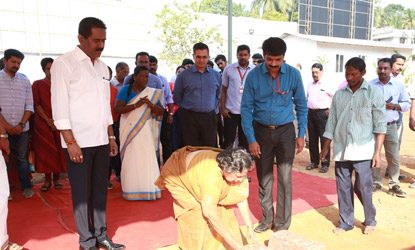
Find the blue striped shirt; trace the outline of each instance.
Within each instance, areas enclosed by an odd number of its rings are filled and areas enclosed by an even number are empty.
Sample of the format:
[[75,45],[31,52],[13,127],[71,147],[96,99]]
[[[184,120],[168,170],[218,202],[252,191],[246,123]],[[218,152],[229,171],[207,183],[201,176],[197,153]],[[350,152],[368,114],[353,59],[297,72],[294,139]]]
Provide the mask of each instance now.
[[[12,79],[4,70],[0,70],[0,101],[1,113],[5,119],[9,124],[13,126],[17,126],[21,120],[25,111],[29,111],[34,112],[33,98],[32,91],[32,87],[30,82],[28,78],[19,72],[18,71]],[[25,127],[23,130],[24,132],[29,130],[29,123],[26,123]]]
[[241,103],[241,107],[242,127],[249,143],[252,143],[256,141],[254,134],[253,125],[254,120],[259,123],[265,125],[281,125],[295,121],[294,120],[293,104],[295,104],[296,115],[298,120],[298,136],[303,138],[307,127],[307,103],[301,76],[299,71],[293,67],[285,63],[281,67],[279,75],[280,87],[282,94],[276,92],[277,89],[276,80],[272,79],[264,62],[250,71],[246,78],[244,90]]
[[353,161],[368,160],[372,159],[375,149],[375,134],[386,134],[386,127],[385,102],[382,93],[375,87],[368,84],[365,80],[360,87],[354,94],[348,86],[338,90],[335,94],[331,105],[330,112],[323,137],[333,140],[334,144],[334,148],[333,157],[334,161]]

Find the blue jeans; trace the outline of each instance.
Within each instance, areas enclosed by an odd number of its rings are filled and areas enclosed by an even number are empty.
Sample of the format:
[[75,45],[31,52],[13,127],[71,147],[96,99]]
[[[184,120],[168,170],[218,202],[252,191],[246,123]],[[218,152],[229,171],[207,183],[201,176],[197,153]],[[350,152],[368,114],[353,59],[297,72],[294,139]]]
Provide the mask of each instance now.
[[28,159],[29,132],[24,132],[19,135],[9,135],[9,139],[11,154],[15,157],[16,161],[16,166],[18,173],[21,186],[21,189],[25,189],[30,188],[33,186],[29,177],[30,173]]

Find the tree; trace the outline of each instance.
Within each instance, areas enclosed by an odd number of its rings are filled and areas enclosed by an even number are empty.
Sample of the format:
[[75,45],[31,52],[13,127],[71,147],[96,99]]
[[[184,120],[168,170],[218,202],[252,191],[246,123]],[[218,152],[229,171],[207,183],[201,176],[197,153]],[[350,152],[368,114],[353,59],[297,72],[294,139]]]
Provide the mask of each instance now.
[[[252,13],[258,13],[260,17],[264,16],[271,16],[276,12],[281,14],[286,17],[286,21],[298,21],[294,18],[297,17],[298,20],[298,0],[255,0],[252,2],[251,9]],[[281,15],[277,15],[275,16],[279,16]],[[280,20],[283,21],[285,20]]]
[[[200,3],[194,2],[191,5],[194,10],[198,12],[203,12],[216,14],[223,15],[228,15],[228,0],[202,0]],[[232,6],[232,16],[250,16],[248,10],[247,12],[242,4],[234,3],[233,1]]]
[[161,29],[162,32],[158,39],[164,42],[164,47],[160,55],[161,59],[166,61],[171,66],[179,65],[184,58],[191,58],[193,45],[198,42],[203,42],[209,45],[210,48],[214,50],[221,51],[223,39],[217,28],[208,27],[203,22],[199,15],[195,14],[189,5],[181,5],[175,2],[171,5],[165,5],[161,11],[156,15],[157,21],[157,28]]
[[409,9],[405,9],[403,19],[403,27],[406,29],[414,29],[415,27],[415,9],[411,9],[407,8]]
[[402,17],[404,16],[405,7],[399,4],[389,4],[384,8],[384,12],[382,17],[385,21],[386,26],[390,26],[398,29],[402,29],[403,27]]

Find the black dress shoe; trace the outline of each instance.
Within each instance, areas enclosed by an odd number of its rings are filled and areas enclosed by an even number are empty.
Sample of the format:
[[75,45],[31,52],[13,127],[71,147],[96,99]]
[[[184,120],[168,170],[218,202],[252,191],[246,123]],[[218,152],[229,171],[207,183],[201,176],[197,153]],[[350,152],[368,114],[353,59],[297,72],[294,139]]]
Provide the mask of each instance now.
[[256,227],[255,227],[254,231],[258,233],[261,233],[266,231],[272,228],[273,227],[273,223],[262,223],[262,222]]
[[108,250],[121,250],[125,248],[125,246],[121,244],[118,244],[113,242],[108,238],[104,239],[106,240],[99,241],[98,240],[97,245],[100,249],[101,248]]
[[98,250],[96,246],[88,247],[84,247],[80,246],[79,249],[82,250]]

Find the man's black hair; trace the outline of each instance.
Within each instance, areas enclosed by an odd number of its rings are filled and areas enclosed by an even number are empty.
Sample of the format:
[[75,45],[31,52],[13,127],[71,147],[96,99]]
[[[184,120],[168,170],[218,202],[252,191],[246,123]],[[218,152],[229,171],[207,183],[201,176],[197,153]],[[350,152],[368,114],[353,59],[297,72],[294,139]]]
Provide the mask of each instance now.
[[24,59],[24,54],[18,50],[14,49],[8,49],[4,51],[4,60],[8,60],[9,59],[13,56],[14,57],[16,57],[22,60]]
[[285,55],[287,47],[286,48],[286,44],[281,38],[275,37],[270,37],[263,42],[262,46],[263,54],[265,55],[278,56]]
[[227,61],[225,55],[221,54],[220,54],[216,56],[214,60],[216,64],[219,60],[221,60],[225,62]]
[[44,58],[43,58],[40,63],[41,65],[42,70],[46,70],[45,69],[47,65],[47,64],[52,63],[53,63],[54,60],[52,58],[48,57]]
[[349,66],[359,70],[362,74],[365,71],[366,67],[366,65],[363,59],[358,57],[353,57],[346,62],[345,67],[349,67]]
[[247,50],[249,55],[250,53],[250,49],[248,45],[242,44],[244,45],[239,45],[237,48],[237,53],[239,53],[241,51]]
[[78,34],[84,37],[84,38],[88,38],[92,33],[92,28],[99,28],[106,29],[106,26],[103,21],[97,18],[93,17],[86,17],[80,21],[78,29]]

